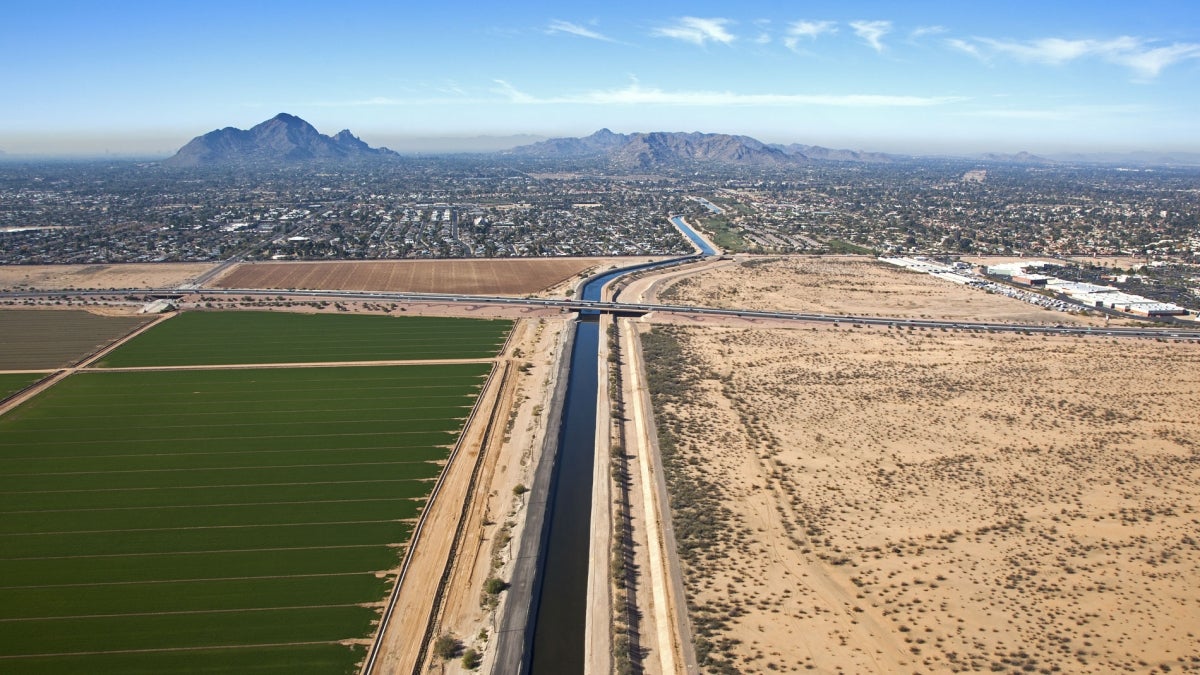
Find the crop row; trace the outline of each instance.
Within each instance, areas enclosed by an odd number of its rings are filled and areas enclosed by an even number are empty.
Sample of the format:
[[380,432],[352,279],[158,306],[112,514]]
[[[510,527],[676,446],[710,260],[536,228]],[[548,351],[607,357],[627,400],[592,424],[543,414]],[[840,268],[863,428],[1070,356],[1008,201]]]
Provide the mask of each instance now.
[[0,400],[23,389],[41,378],[45,377],[45,374],[13,373],[0,373]]
[[493,356],[511,328],[511,321],[430,317],[417,317],[314,315],[265,312],[188,312],[172,318],[130,341],[104,358],[100,365],[111,367],[275,363],[484,358]]
[[255,645],[236,648],[188,649],[165,651],[67,654],[9,659],[4,662],[20,672],[53,673],[118,673],[122,675],[174,673],[232,673],[252,669],[256,675],[324,675],[349,671],[346,664],[361,660],[366,648],[360,645],[348,647],[334,643],[270,645]]
[[172,672],[176,671],[345,672],[362,654],[346,642],[369,637],[415,521],[490,368],[487,363],[413,366],[94,372],[75,374],[0,420],[0,662],[21,672]]

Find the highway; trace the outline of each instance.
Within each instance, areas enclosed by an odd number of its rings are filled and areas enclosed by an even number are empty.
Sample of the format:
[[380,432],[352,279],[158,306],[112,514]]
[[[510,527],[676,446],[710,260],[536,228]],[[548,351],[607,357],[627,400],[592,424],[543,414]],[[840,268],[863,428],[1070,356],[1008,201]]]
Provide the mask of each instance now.
[[1166,327],[1106,327],[937,320],[874,316],[865,316],[727,309],[681,305],[613,302],[601,300],[525,298],[499,296],[389,292],[304,290],[159,288],[155,289],[124,289],[97,291],[68,290],[58,291],[25,291],[0,293],[0,299],[44,299],[107,296],[174,296],[194,294],[211,297],[250,297],[258,299],[284,298],[289,300],[308,299],[371,302],[422,302],[556,308],[566,311],[588,310],[626,314],[655,312],[697,316],[711,316],[858,326],[887,326],[904,329],[951,329],[1033,334],[1169,339],[1200,341],[1200,329],[1173,325]]

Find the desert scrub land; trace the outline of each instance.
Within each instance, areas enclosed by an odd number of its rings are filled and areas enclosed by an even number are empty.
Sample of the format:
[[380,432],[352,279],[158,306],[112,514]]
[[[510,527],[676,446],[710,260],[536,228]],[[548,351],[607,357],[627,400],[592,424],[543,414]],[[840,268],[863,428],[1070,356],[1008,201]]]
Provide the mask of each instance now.
[[1102,319],[1085,317],[1048,310],[1014,299],[959,285],[924,274],[902,269],[864,256],[789,256],[758,258],[707,270],[701,275],[683,278],[658,294],[663,302],[770,311],[788,311],[961,320],[1063,323],[1103,323]]
[[698,655],[706,672],[840,671],[851,672],[1097,672],[1200,671],[1200,425],[1200,348],[1192,344],[879,329],[741,329],[656,326],[645,339],[646,357]]

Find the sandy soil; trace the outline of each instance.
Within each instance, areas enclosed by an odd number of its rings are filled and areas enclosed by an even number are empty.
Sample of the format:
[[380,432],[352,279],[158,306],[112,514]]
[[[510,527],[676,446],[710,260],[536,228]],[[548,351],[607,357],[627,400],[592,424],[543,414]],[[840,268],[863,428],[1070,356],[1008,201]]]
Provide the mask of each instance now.
[[0,289],[33,289],[42,290],[152,288],[175,287],[197,277],[215,265],[211,263],[132,263],[128,264],[0,266]]
[[635,275],[627,282],[622,281],[606,287],[606,298],[629,303],[656,303],[659,299],[659,291],[667,287],[681,279],[720,268],[738,264],[734,261],[718,259],[689,264],[662,271],[654,271],[639,275]]
[[880,315],[897,317],[1032,323],[1080,323],[1103,324],[1104,320],[1050,311],[1022,301],[970,288],[875,261],[871,258],[848,256],[795,256],[791,257],[742,260],[737,264],[716,264],[703,273],[685,276],[672,284],[659,287],[655,294],[661,302],[765,310],[787,310],[835,314]]
[[[507,352],[511,369],[511,387],[501,402],[498,415],[502,431],[488,448],[471,501],[465,533],[455,559],[447,593],[436,621],[435,635],[450,635],[483,655],[483,665],[477,672],[504,672],[503,668],[494,671],[489,648],[504,604],[489,606],[482,603],[484,583],[490,576],[507,580],[513,554],[523,530],[526,498],[513,492],[517,485],[530,486],[543,439],[546,421],[541,411],[548,407],[554,388],[552,379],[557,369],[565,317],[523,320],[517,324]],[[459,660],[441,661],[428,652],[425,658],[430,667],[445,673],[468,673]]]
[[685,356],[681,393],[657,410],[658,424],[676,439],[677,455],[666,455],[693,622],[710,657],[745,672],[816,670],[820,672],[1113,672],[1200,668],[1200,526],[1200,421],[1200,346],[1192,344],[895,330],[815,328],[785,329],[673,328]]
[[457,541],[454,535],[467,512],[464,508],[471,496],[472,480],[485,448],[489,423],[497,415],[505,415],[499,406],[510,370],[505,363],[499,363],[486,389],[482,392],[473,416],[459,441],[457,451],[443,473],[438,490],[426,507],[419,530],[410,542],[403,577],[393,592],[395,603],[388,626],[379,640],[380,645],[374,673],[409,673],[414,671],[428,644],[425,639],[440,600],[436,592],[450,561]]

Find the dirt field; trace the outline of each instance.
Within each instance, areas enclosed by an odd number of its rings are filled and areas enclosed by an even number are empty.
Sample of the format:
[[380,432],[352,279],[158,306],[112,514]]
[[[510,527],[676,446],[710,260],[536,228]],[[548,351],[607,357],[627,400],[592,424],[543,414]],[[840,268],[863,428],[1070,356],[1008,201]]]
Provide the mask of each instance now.
[[51,369],[62,367],[74,362],[149,322],[156,317],[145,315],[108,316],[81,310],[0,309],[0,370]]
[[702,670],[719,673],[722,662],[741,672],[816,670],[820,672],[1118,672],[1200,668],[1200,535],[1196,513],[1200,506],[1200,345],[877,329],[655,328],[682,359],[646,352],[649,365],[660,369],[658,423],[675,441],[663,450],[698,647],[712,660]]
[[[1145,265],[1148,261],[1143,257],[1115,256],[1070,256],[1062,259],[1082,264],[1090,264],[1102,267],[1113,267],[1125,269],[1134,269]],[[1057,259],[1052,256],[1029,256],[1023,257],[1001,256],[963,256],[962,261],[978,265],[996,265],[1013,262],[1041,260],[1053,263]]]
[[175,287],[198,276],[215,265],[208,263],[170,263],[148,264],[0,266],[0,289],[30,289],[43,290],[152,288]]
[[702,274],[685,276],[657,291],[657,298],[665,302],[766,310],[786,310],[836,314],[879,315],[896,317],[1057,324],[1103,324],[1104,318],[1079,316],[1049,310],[1015,299],[978,290],[862,257],[848,256],[796,256],[753,260],[711,267]]
[[498,295],[522,295],[543,293],[568,281],[588,270],[619,264],[633,264],[642,259],[574,258],[544,258],[540,259],[424,260],[349,262],[290,262],[241,264],[212,283],[219,288],[246,288],[377,291]]

